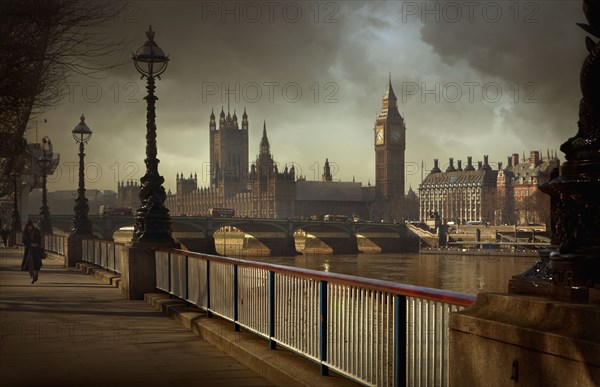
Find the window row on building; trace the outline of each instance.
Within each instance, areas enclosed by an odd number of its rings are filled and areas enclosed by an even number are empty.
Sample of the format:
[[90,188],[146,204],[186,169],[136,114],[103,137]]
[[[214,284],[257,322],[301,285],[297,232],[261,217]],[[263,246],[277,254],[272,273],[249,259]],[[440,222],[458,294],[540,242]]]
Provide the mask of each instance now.
[[551,171],[559,166],[559,161],[555,154],[548,152],[547,157],[542,158],[539,151],[531,151],[529,158],[519,162],[518,153],[508,157],[508,164],[504,169],[499,162],[497,169],[493,169],[489,163],[487,154],[482,161],[479,161],[477,167],[473,166],[471,157],[467,157],[467,165],[463,170],[461,159],[455,168],[453,158],[449,158],[449,165],[443,173],[439,167],[438,160],[434,160],[434,167],[419,187],[420,197],[419,215],[422,222],[431,221],[437,214],[444,223],[451,222],[462,224],[473,221],[495,224],[548,224],[550,217],[550,200],[537,189],[538,185],[549,180]]

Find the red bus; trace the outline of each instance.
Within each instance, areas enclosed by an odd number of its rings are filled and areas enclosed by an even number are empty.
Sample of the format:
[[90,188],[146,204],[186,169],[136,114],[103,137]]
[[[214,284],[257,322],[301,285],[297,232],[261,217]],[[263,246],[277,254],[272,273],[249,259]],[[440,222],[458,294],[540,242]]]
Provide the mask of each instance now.
[[113,207],[109,205],[100,205],[99,215],[110,216],[133,216],[133,209],[129,207]]
[[222,217],[227,218],[236,216],[235,215],[235,210],[231,208],[210,208],[209,211],[209,216],[214,217]]
[[347,216],[343,215],[329,215],[329,214],[324,216],[324,221],[344,222],[347,222],[348,218]]

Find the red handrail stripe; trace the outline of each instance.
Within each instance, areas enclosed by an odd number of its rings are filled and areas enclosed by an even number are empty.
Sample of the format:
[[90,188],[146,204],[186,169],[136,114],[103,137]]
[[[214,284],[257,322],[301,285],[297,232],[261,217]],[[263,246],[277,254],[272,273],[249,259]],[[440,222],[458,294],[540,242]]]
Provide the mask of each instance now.
[[394,282],[327,272],[318,271],[314,270],[246,260],[237,258],[231,258],[177,249],[158,248],[154,251],[159,251],[177,254],[195,258],[259,268],[284,274],[294,275],[343,284],[353,286],[357,286],[404,296],[421,298],[465,307],[471,305],[475,300],[476,296],[467,294],[438,289],[417,286],[404,284],[399,284]]

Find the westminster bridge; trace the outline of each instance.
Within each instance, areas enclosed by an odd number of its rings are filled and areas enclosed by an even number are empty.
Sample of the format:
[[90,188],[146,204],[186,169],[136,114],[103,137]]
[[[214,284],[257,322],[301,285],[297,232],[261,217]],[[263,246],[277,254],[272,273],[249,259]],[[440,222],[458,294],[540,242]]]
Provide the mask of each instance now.
[[[226,227],[234,227],[253,238],[244,238],[246,246],[253,239],[268,248],[272,256],[291,256],[299,254],[296,247],[294,234],[301,229],[307,234],[305,249],[320,248],[330,249],[333,254],[355,254],[366,248],[379,250],[384,253],[418,252],[419,237],[407,228],[404,224],[355,222],[313,221],[305,219],[267,219],[175,216],[170,219],[174,238],[188,250],[216,255],[215,232]],[[134,225],[134,220],[132,216],[100,215],[89,216],[94,234],[102,240],[113,240],[113,236],[120,228]],[[52,214],[52,224],[54,228],[66,232],[71,231],[73,215],[56,215]],[[37,221],[38,215],[29,215],[30,220]]]

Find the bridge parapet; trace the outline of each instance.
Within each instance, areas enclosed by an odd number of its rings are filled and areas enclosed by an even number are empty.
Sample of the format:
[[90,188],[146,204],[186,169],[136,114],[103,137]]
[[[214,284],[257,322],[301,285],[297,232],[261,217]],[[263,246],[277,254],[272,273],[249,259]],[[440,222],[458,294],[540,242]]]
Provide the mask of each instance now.
[[[394,252],[399,253],[417,250],[406,233],[405,226],[400,224],[378,223],[364,223],[324,221],[313,221],[300,219],[224,218],[175,216],[171,218],[173,234],[186,248],[216,255],[214,233],[223,227],[232,226],[252,236],[271,251],[271,255],[290,256],[297,254],[294,241],[294,234],[299,230],[303,230],[312,235],[307,247],[321,251],[327,250],[335,254],[356,254],[359,250],[357,236],[365,237],[383,252]],[[89,215],[94,233],[99,239],[112,240],[115,233],[123,226],[133,226],[135,219],[131,216],[105,215]],[[70,233],[73,215],[52,215],[52,223],[55,229]],[[29,215],[32,221],[38,221],[39,215]]]

